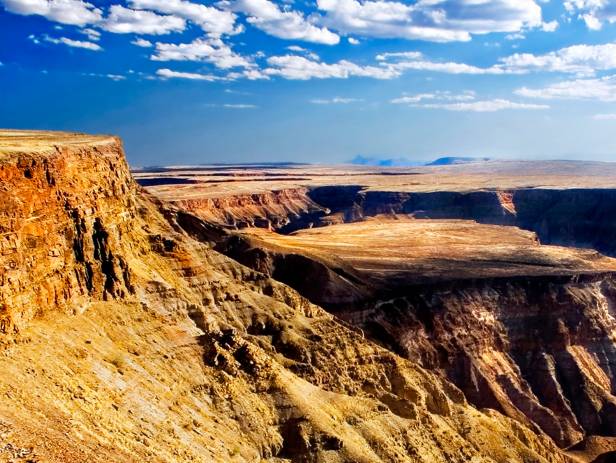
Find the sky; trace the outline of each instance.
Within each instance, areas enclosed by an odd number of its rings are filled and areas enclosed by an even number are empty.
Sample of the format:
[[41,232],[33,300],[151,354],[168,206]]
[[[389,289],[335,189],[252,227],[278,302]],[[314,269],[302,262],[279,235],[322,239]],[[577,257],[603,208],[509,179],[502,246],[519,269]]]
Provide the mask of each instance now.
[[404,158],[420,161],[446,156],[476,156],[512,159],[574,159],[616,161],[616,0],[174,0],[0,0],[0,128],[46,129],[115,134],[123,138],[129,162],[135,166],[278,161],[343,163],[358,155],[381,158]]

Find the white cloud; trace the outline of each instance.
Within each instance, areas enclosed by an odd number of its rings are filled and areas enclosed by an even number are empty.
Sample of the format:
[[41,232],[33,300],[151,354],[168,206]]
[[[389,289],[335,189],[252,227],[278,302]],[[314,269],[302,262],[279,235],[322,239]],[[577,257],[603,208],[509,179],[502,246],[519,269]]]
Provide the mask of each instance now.
[[268,0],[234,0],[227,3],[232,10],[244,13],[247,17],[248,23],[270,35],[284,39],[300,40],[317,43],[332,45],[339,43],[340,37],[335,33],[326,28],[314,24],[300,12],[291,10],[281,10],[276,3]]
[[388,52],[376,55],[376,61],[386,61],[393,58],[398,59],[419,59],[423,57],[422,52],[410,51],[406,52]]
[[151,11],[137,10],[126,8],[120,5],[114,5],[110,7],[108,16],[101,25],[104,29],[110,32],[123,34],[127,33],[159,35],[182,31],[186,28],[185,19],[170,15],[159,15]]
[[395,104],[415,104],[427,100],[431,100],[456,102],[471,101],[475,99],[475,91],[465,91],[460,94],[454,94],[448,91],[438,91],[433,93],[425,93],[410,95],[406,94],[400,97],[390,100],[390,103]]
[[268,80],[271,78],[260,70],[255,68],[248,68],[250,69],[245,69],[241,71],[237,71],[231,72],[227,74],[226,79],[231,80],[245,79],[252,80]]
[[138,38],[130,42],[133,44],[133,45],[144,48],[149,48],[153,46],[152,42],[151,42],[148,40],[142,38]]
[[394,69],[385,67],[369,66],[361,66],[350,61],[342,60],[331,64],[309,59],[305,57],[293,55],[286,55],[284,56],[276,56],[268,58],[267,62],[270,67],[263,70],[266,75],[275,76],[281,76],[287,79],[300,80],[334,78],[365,77],[380,79],[390,79],[399,76],[399,72]]
[[468,102],[444,103],[425,104],[415,105],[415,107],[431,109],[441,109],[450,111],[465,112],[494,112],[504,110],[543,110],[551,108],[546,105],[531,104],[514,102],[503,99],[494,99],[492,100],[488,100]]
[[184,72],[178,72],[165,68],[156,70],[156,75],[164,79],[184,79],[193,80],[214,81],[221,80],[221,78],[217,76],[209,74],[192,73]]
[[116,82],[126,80],[126,76],[122,75],[114,74],[109,74],[89,73],[85,73],[82,75],[93,77],[98,77],[107,78]]
[[102,16],[101,10],[89,3],[79,0],[0,0],[0,4],[9,12],[21,15],[40,15],[52,21],[71,25],[82,26],[99,22]]
[[604,121],[607,120],[613,121],[611,120],[616,120],[616,113],[607,113],[605,114],[595,114],[593,117],[594,120]]
[[560,82],[541,88],[532,89],[525,87],[519,89],[514,92],[518,95],[529,98],[544,99],[548,100],[553,99],[568,99],[591,100],[597,100],[605,102],[616,102],[616,76],[607,76],[596,79],[579,79]]
[[[45,35],[41,38],[46,42],[54,44],[62,44],[71,47],[76,48],[80,48],[89,50],[94,51],[103,51],[102,47],[94,42],[84,41],[75,40],[64,37],[56,38]],[[33,36],[28,37],[35,43],[39,45],[40,40]]]
[[493,32],[517,32],[527,28],[538,27],[542,25],[541,7],[533,0],[427,0],[419,1],[412,4],[407,2],[376,0],[317,0],[317,7],[325,13],[321,24],[346,34],[356,34],[370,37],[416,39],[441,42],[470,40],[473,34],[485,34]]
[[90,28],[86,28],[79,31],[83,34],[87,36],[90,41],[99,41],[101,36],[101,33],[97,30]]
[[544,32],[554,32],[558,29],[559,25],[558,21],[554,20],[553,21],[547,22],[543,22],[541,27]]
[[202,61],[212,63],[217,67],[223,69],[227,69],[235,67],[242,67],[249,68],[254,67],[254,64],[246,58],[236,53],[226,44],[221,39],[215,38],[199,38],[190,43],[175,44],[171,43],[156,43],[156,53],[150,57],[155,61]]
[[599,70],[616,69],[616,43],[609,43],[600,45],[575,45],[542,55],[537,55],[526,53],[512,55],[501,60],[501,65],[510,71],[515,72],[543,71],[573,73],[589,75]]
[[310,100],[311,103],[316,104],[322,105],[337,104],[348,104],[365,101],[363,99],[349,98],[338,97],[334,97],[330,99],[314,99]]
[[359,45],[360,43],[361,42],[357,39],[352,37],[348,37],[347,41],[348,39],[349,44],[354,45]]
[[383,66],[402,72],[406,70],[428,71],[455,74],[474,74],[478,75],[487,74],[497,75],[506,74],[524,74],[532,72],[556,72],[576,74],[580,76],[592,76],[595,72],[616,69],[616,42],[597,45],[575,45],[541,55],[537,55],[529,53],[518,53],[499,59],[498,63],[489,67],[480,67],[464,63],[452,62],[441,62],[428,60],[420,52],[412,51],[404,52],[382,53],[376,56],[376,60]]
[[303,53],[301,52],[308,52],[310,51],[300,46],[294,45],[290,45],[292,46],[288,46],[285,48],[291,51]]
[[516,33],[508,34],[505,36],[505,39],[510,41],[519,40],[523,40],[525,39],[525,35],[522,33],[518,33],[520,32]]
[[612,0],[566,0],[563,5],[571,15],[576,15],[585,22],[587,27],[592,30],[600,30],[604,23],[616,23],[616,1]]
[[223,104],[222,107],[229,109],[254,109],[258,108],[258,106],[251,104]]
[[222,10],[214,7],[183,0],[130,0],[129,3],[131,7],[138,9],[145,9],[155,11],[159,13],[170,14],[182,18],[200,26],[205,32],[213,36],[228,35],[237,33],[242,30],[241,26],[236,27],[236,16],[233,12],[226,10]]

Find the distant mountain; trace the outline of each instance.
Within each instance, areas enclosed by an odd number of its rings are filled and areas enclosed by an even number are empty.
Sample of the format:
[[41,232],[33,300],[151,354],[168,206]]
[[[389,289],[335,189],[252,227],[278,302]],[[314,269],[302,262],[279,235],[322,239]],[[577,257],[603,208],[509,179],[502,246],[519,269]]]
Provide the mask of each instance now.
[[418,166],[423,165],[423,163],[414,161],[404,158],[386,158],[368,157],[360,155],[356,155],[350,162],[351,164],[368,166],[389,167],[399,167]]
[[350,164],[367,166],[388,167],[402,167],[425,166],[439,166],[465,164],[468,163],[489,161],[491,159],[487,157],[442,157],[430,162],[423,162],[413,161],[403,157],[397,158],[386,158],[372,157],[357,155],[350,162]]
[[424,165],[431,166],[436,166],[453,165],[470,163],[477,162],[483,162],[491,160],[487,157],[442,157],[430,162]]

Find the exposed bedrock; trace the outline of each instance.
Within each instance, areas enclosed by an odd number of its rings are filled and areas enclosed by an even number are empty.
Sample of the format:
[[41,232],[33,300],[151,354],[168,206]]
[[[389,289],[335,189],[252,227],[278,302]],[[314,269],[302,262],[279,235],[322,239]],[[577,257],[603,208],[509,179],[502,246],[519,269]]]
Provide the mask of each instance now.
[[585,434],[616,435],[616,400],[614,396],[616,351],[613,340],[615,324],[613,306],[616,295],[613,275],[603,276],[532,278],[497,281],[464,282],[438,287],[426,287],[400,292],[398,296],[371,304],[367,309],[342,311],[338,313],[340,317],[364,329],[369,336],[386,343],[406,357],[418,360],[425,367],[438,369],[463,390],[470,401],[480,407],[494,408],[519,419],[522,415],[539,426],[561,446],[572,445]]
[[44,152],[16,152],[0,161],[0,333],[14,333],[24,327],[31,318],[51,310],[70,312],[79,304],[92,299],[122,298],[132,292],[131,273],[124,255],[125,247],[123,237],[130,232],[132,220],[137,212],[135,202],[137,187],[129,172],[119,139],[100,137],[90,144],[68,143],[46,147]]
[[274,229],[284,233],[289,233],[298,229],[310,227],[319,222],[320,218],[328,214],[329,210],[314,202],[307,194],[307,188],[291,188],[276,191],[205,198],[187,199],[172,201],[177,207],[207,221],[227,227],[234,228],[256,227]]
[[[513,225],[536,232],[542,243],[593,248],[607,255],[616,255],[616,190],[606,189],[523,189],[511,191],[439,192],[416,193],[400,192],[363,191],[358,187],[319,187],[311,190],[308,195],[317,203],[332,210],[329,217],[338,217],[340,221],[349,222],[380,214],[411,214],[418,218],[447,219],[467,219],[489,224]],[[325,217],[320,224],[327,224],[329,218]]]
[[607,255],[616,256],[616,189],[523,189],[510,191],[432,192],[395,192],[366,190],[356,185],[285,189],[269,192],[173,201],[177,206],[205,220],[232,228],[256,227],[267,228],[283,233],[290,233],[299,229],[336,223],[355,222],[367,217],[383,214],[407,214],[418,218],[474,220],[481,223],[516,226],[536,232],[542,243],[592,248]]
[[392,274],[392,284],[383,284],[335,257],[325,260],[310,254],[289,253],[275,247],[259,247],[259,243],[241,236],[232,236],[221,250],[238,261],[291,286],[308,298],[364,332],[367,337],[395,352],[442,374],[463,390],[469,401],[480,408],[493,408],[525,423],[537,425],[563,447],[568,447],[588,435],[616,436],[616,362],[615,327],[616,279],[613,274],[598,271],[581,274],[558,274],[493,278],[452,278],[433,283],[407,283]]

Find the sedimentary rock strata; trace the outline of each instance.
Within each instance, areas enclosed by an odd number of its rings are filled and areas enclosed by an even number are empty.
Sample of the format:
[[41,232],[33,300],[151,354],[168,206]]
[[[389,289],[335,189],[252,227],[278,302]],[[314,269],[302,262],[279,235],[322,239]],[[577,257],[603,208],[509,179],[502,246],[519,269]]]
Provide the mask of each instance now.
[[289,287],[220,254],[208,244],[226,233],[139,190],[128,173],[117,138],[34,132],[1,132],[0,137],[1,223],[4,242],[1,262],[4,331],[0,336],[0,461],[72,462],[305,461],[388,462],[392,461],[455,462],[479,461],[564,462],[567,458],[544,432],[493,410],[479,410],[468,403],[461,390],[442,377],[366,339],[362,331],[334,317]]

